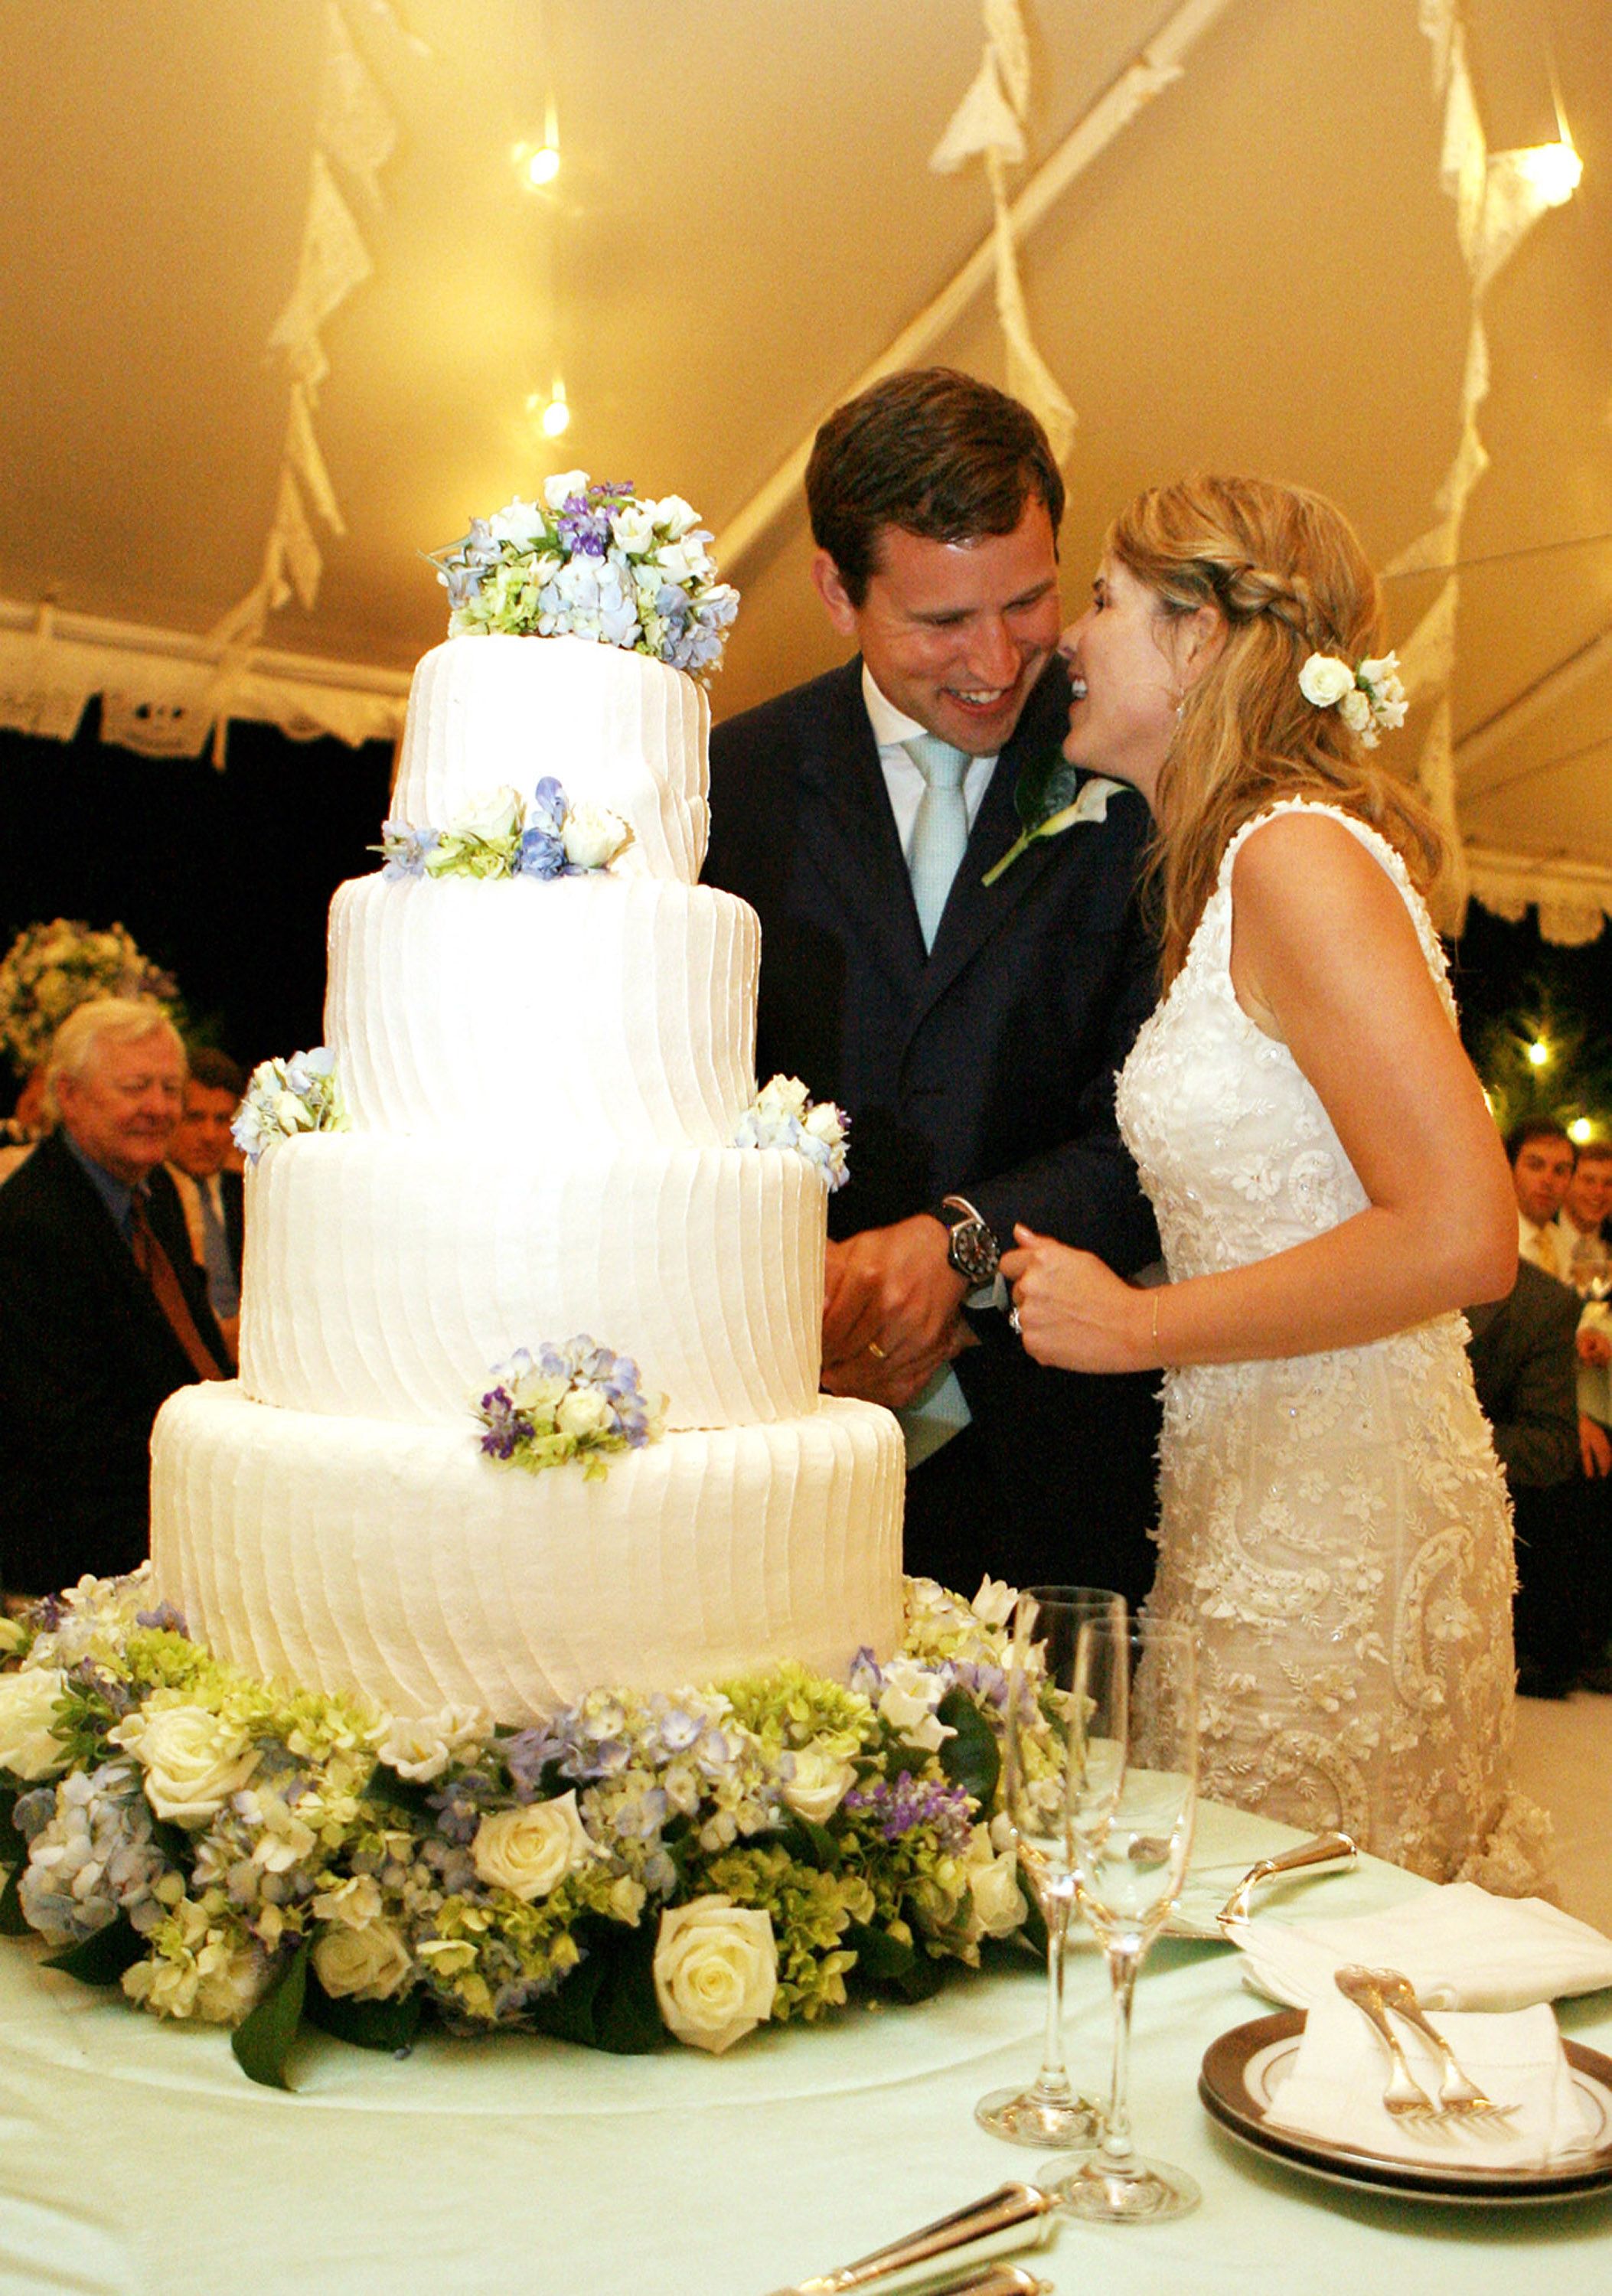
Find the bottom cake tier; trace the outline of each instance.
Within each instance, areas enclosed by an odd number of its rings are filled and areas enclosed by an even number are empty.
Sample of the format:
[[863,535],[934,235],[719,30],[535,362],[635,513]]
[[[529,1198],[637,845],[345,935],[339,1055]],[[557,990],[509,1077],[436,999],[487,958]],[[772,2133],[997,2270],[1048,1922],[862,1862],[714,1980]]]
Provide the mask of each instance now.
[[355,1692],[402,1716],[468,1705],[516,1726],[604,1685],[667,1689],[719,1680],[789,1659],[842,1679],[859,1646],[886,1656],[901,1638],[901,1532],[905,1453],[897,1421],[876,1406],[826,1398],[812,1415],[764,1425],[679,1433],[612,1460],[605,1479],[589,1481],[575,1465],[529,1475],[481,1456],[475,1428],[412,1427],[279,1409],[250,1401],[234,1382],[183,1387],[161,1408],[152,1437],[152,1553],[156,1591],[184,1611],[191,1634],[237,1665],[310,1688]]

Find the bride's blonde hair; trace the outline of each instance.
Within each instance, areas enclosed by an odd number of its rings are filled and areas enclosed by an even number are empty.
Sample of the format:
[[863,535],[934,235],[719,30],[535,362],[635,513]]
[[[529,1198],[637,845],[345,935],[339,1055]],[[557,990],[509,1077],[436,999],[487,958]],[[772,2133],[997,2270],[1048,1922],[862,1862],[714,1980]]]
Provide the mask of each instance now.
[[1306,795],[1335,804],[1377,827],[1402,854],[1414,882],[1426,892],[1443,864],[1444,840],[1433,819],[1409,790],[1371,762],[1335,708],[1314,708],[1299,691],[1299,669],[1312,652],[1339,656],[1352,668],[1379,650],[1380,598],[1376,578],[1348,521],[1324,496],[1254,479],[1196,476],[1144,492],[1112,526],[1105,548],[1155,595],[1164,614],[1181,617],[1210,605],[1226,622],[1225,644],[1183,700],[1156,792],[1157,835],[1150,868],[1161,906],[1163,980],[1173,980],[1213,886],[1226,844],[1242,824],[1285,796]]

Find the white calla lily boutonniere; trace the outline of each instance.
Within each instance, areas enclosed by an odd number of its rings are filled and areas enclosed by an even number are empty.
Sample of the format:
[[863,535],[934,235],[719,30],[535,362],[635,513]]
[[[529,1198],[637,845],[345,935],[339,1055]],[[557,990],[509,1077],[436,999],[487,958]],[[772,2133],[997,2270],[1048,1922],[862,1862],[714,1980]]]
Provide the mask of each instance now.
[[1060,834],[1077,824],[1104,822],[1110,798],[1127,784],[1103,775],[1093,775],[1075,786],[1080,769],[1056,754],[1048,767],[1028,767],[1015,791],[1015,804],[1024,825],[1019,838],[982,881],[991,888],[1033,842]]

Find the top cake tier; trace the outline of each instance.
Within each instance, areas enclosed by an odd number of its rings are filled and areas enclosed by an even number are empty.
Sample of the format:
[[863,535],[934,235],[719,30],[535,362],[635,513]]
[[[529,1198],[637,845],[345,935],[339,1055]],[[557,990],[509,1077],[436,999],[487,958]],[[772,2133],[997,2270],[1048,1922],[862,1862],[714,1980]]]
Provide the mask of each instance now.
[[693,885],[703,862],[708,826],[708,701],[690,677],[649,657],[580,638],[475,635],[451,638],[425,655],[415,672],[391,816],[413,827],[442,829],[489,791],[506,785],[529,800],[539,780],[552,776],[561,783],[570,804],[608,807],[631,824],[634,840],[613,865],[617,874],[645,874]]

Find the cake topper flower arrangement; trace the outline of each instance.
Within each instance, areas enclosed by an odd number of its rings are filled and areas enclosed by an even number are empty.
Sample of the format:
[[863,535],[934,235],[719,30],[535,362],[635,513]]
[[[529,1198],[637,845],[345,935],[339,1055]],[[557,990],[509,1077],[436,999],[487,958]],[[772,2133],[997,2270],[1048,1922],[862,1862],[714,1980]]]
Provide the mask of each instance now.
[[523,1348],[491,1373],[492,1386],[480,1399],[479,1414],[486,1429],[480,1446],[488,1457],[532,1473],[580,1459],[586,1479],[598,1480],[607,1472],[607,1455],[641,1447],[662,1434],[665,1397],[644,1392],[637,1363],[581,1334],[562,1346],[545,1344],[535,1354]]
[[800,1079],[778,1074],[770,1078],[739,1122],[732,1144],[740,1148],[791,1148],[820,1171],[830,1193],[836,1191],[849,1179],[845,1143],[851,1119],[832,1102],[815,1103]]
[[681,496],[640,500],[628,485],[590,480],[586,472],[572,471],[547,479],[539,502],[516,498],[489,519],[474,519],[465,538],[432,556],[450,601],[449,635],[571,636],[641,652],[703,680],[720,666],[727,630],[737,611],[738,593],[720,580],[705,546],[712,537]]
[[369,849],[382,853],[387,879],[459,875],[485,880],[522,875],[543,880],[605,872],[635,840],[631,824],[610,808],[586,803],[572,804],[558,779],[548,775],[539,781],[530,802],[507,785],[482,795],[442,829],[390,819],[382,823],[382,843]]
[[254,1166],[266,1150],[302,1132],[346,1130],[350,1128],[329,1048],[321,1046],[292,1055],[289,1061],[276,1058],[262,1062],[252,1070],[244,1096],[232,1121],[232,1135],[242,1152]]

